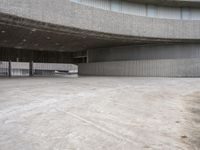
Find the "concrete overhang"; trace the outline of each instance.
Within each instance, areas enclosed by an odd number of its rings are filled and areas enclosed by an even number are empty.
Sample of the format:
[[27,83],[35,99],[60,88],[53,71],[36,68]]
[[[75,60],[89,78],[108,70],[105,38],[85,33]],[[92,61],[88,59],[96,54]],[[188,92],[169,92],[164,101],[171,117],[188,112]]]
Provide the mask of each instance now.
[[[0,26],[0,47],[10,47],[18,49],[31,49],[43,51],[45,50],[52,51],[67,51],[71,52],[97,48],[109,47],[126,45],[139,44],[139,45],[144,44],[168,43],[180,42],[182,41],[178,40],[162,39],[138,37],[119,35],[97,32],[90,31],[86,30],[80,30],[80,29],[61,26],[36,21],[9,15],[0,13],[0,19],[1,17]],[[194,42],[193,40],[191,41],[184,41],[187,42]]]

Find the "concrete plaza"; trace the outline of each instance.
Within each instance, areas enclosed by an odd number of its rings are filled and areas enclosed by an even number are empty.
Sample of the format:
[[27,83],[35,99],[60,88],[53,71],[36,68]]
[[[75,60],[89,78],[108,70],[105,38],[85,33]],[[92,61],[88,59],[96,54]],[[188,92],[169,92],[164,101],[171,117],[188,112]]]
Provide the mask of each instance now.
[[138,150],[142,149],[163,150],[196,150],[200,149],[200,79],[196,78],[145,78],[123,77],[55,77],[51,78],[45,77],[37,77],[33,78],[13,78],[9,79],[5,78],[0,79],[0,150],[72,150],[76,149],[87,150]]

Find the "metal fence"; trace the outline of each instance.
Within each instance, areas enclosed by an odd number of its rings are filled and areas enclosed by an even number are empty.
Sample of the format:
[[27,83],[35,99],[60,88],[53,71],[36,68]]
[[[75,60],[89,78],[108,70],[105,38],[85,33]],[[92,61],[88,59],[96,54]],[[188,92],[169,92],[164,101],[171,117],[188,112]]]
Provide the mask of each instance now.
[[0,61],[0,76],[8,76],[8,75],[9,69],[8,71],[9,66],[9,62],[4,62]]
[[16,62],[0,61],[0,76],[22,76],[39,75],[48,75],[65,74],[74,74],[78,73],[78,66],[73,64],[66,64],[48,63],[38,63],[20,62]]

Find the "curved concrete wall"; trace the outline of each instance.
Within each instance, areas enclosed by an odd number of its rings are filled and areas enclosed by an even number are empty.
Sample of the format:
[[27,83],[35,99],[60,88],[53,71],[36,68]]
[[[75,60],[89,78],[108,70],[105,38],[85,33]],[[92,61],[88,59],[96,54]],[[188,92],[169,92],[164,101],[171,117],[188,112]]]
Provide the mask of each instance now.
[[53,0],[33,0],[29,1],[25,0],[0,0],[0,13],[7,13],[12,15],[21,17],[52,24],[84,30],[91,31],[98,33],[110,34],[136,38],[140,39],[151,38],[161,40],[168,40],[166,39],[175,40],[175,39],[182,40],[200,40],[200,21],[193,21],[178,20],[162,19],[151,18],[125,14],[118,13],[99,9],[81,5],[73,3],[68,0],[61,0],[57,1]]
[[73,2],[89,6],[106,10],[113,11],[125,14],[129,14],[133,15],[150,17],[155,18],[177,19],[188,20],[200,20],[200,10],[199,8],[181,7],[166,7],[165,5],[165,7],[157,5],[136,3],[128,1],[120,0],[75,0],[70,0]]

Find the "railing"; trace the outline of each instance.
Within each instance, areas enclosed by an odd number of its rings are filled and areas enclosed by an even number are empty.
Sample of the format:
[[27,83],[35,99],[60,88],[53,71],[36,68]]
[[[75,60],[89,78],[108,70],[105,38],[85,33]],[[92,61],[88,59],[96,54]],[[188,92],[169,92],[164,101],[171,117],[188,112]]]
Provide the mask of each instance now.
[[24,76],[41,75],[47,75],[64,74],[71,74],[78,73],[78,66],[73,64],[67,64],[49,63],[36,63],[30,62],[32,63],[26,62],[16,62],[0,61],[0,76]]
[[8,71],[9,66],[9,62],[4,62],[0,61],[0,76],[8,76],[8,75],[9,69]]

